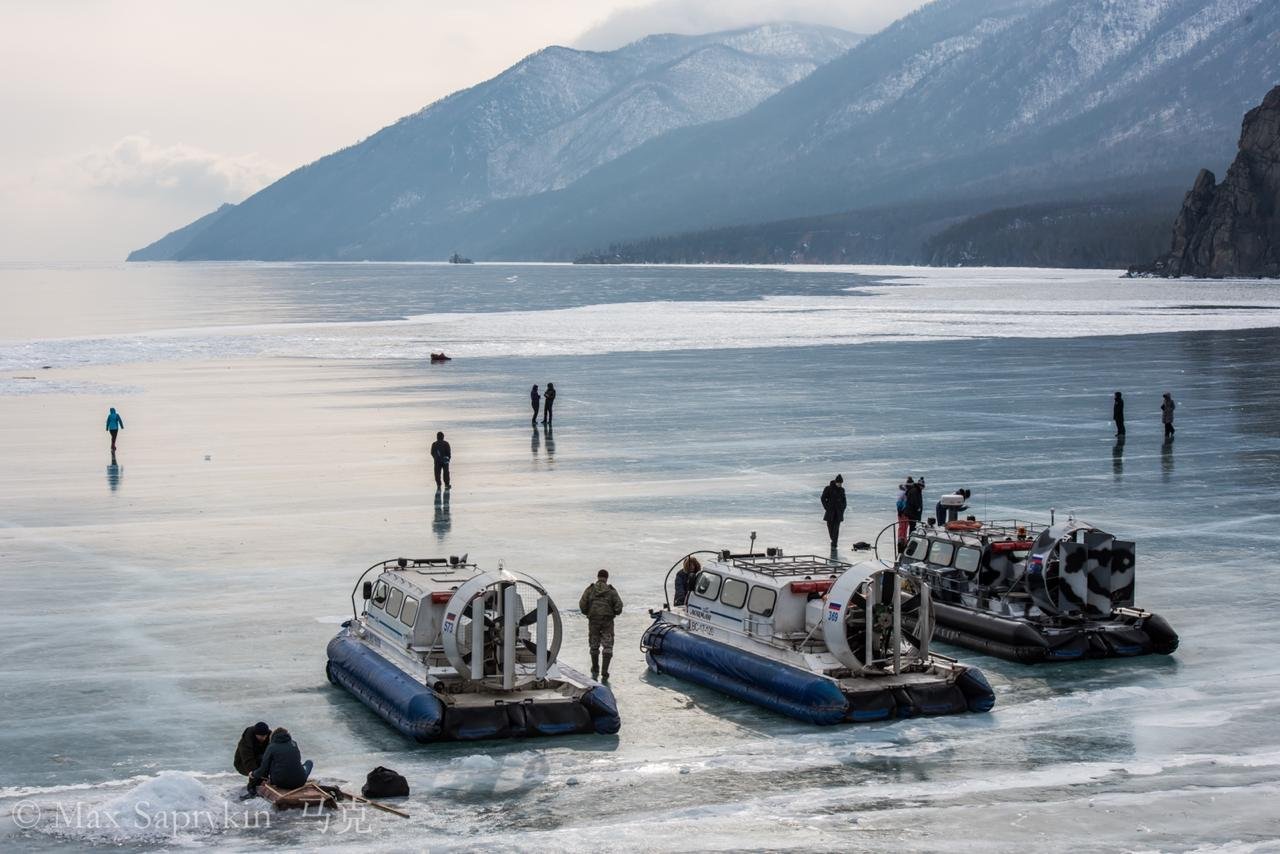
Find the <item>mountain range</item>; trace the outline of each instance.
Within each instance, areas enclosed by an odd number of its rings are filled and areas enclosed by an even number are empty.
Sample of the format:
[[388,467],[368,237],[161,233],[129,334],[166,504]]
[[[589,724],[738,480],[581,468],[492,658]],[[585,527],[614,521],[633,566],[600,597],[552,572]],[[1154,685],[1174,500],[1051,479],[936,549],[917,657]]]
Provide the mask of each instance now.
[[654,36],[605,55],[549,47],[491,81],[443,100],[350,148],[296,171],[254,196],[133,255],[133,259],[441,259],[457,248],[476,258],[564,259],[624,240],[835,213],[883,220],[889,210],[922,239],[995,208],[1069,200],[1077,207],[1100,195],[1166,193],[1205,167],[1229,163],[1240,116],[1280,79],[1280,5],[1272,0],[936,0],[866,40],[836,31],[787,24],[701,37]]
[[497,77],[450,96],[396,122],[363,141],[296,170],[238,205],[225,207],[131,255],[130,260],[205,258],[306,259],[421,258],[439,254],[425,246],[438,229],[494,202],[558,190],[655,137],[681,127],[737,116],[851,47],[862,37],[830,27],[783,23],[705,35],[653,35],[608,53],[550,47],[528,57]]

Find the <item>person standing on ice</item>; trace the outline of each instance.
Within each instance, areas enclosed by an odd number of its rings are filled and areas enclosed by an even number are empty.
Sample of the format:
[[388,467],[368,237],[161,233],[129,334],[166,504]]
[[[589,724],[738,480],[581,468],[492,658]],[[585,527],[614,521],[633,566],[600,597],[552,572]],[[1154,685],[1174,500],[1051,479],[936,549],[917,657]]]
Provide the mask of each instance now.
[[553,383],[548,382],[543,396],[543,414],[542,423],[549,426],[552,422],[553,410],[553,405],[556,395],[556,390]]
[[430,454],[433,460],[435,482],[439,491],[443,479],[444,489],[451,489],[450,475],[451,447],[449,443],[445,441],[443,432],[437,432],[437,438],[430,448]]
[[1123,437],[1126,433],[1124,417],[1124,401],[1120,391],[1114,392],[1113,415],[1113,420],[1116,425],[1116,437]]
[[[608,680],[614,640],[614,619],[622,613],[623,603],[618,593],[608,581],[609,575],[607,570],[601,569],[598,573],[596,582],[585,589],[579,601],[579,609],[588,619],[589,634],[588,641],[592,665],[591,676]],[[603,652],[603,663],[600,657]]]
[[1174,437],[1174,412],[1176,405],[1169,392],[1165,392],[1163,396],[1163,401],[1161,406],[1162,420],[1164,428],[1164,438],[1171,441]]
[[847,505],[846,495],[843,486],[843,476],[838,474],[823,490],[820,499],[824,512],[824,517],[829,535],[831,548],[834,552],[838,544],[839,529],[844,517]]
[[106,422],[106,431],[109,432],[111,439],[111,451],[115,453],[116,449],[118,432],[124,428],[123,420],[114,407],[110,407]]
[[533,384],[530,395],[533,415],[530,423],[536,425],[538,416],[541,398],[538,384]]

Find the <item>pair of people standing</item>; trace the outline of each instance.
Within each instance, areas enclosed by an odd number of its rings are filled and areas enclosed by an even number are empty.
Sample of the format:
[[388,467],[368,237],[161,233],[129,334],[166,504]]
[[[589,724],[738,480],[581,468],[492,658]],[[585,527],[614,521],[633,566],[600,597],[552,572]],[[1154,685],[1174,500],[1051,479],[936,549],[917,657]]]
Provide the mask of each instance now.
[[[1174,415],[1176,404],[1172,398],[1171,393],[1164,392],[1161,407],[1161,414],[1164,431],[1164,438],[1170,441],[1174,436],[1175,430],[1173,425]],[[1124,438],[1126,434],[1124,411],[1125,403],[1121,392],[1117,390],[1114,394],[1113,411],[1113,418],[1116,428],[1116,437]]]
[[553,383],[547,383],[545,393],[540,393],[538,384],[533,384],[530,395],[533,414],[530,424],[537,424],[540,402],[543,411],[542,423],[549,426],[552,422],[553,407],[556,394],[556,390]]

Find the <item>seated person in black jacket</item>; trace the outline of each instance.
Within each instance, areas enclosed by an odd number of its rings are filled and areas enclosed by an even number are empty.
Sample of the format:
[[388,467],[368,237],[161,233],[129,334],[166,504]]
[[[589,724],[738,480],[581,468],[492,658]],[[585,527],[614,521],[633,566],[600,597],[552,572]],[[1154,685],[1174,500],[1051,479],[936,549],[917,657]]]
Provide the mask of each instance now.
[[288,731],[282,727],[274,731],[259,767],[249,776],[249,791],[255,790],[258,784],[265,780],[280,789],[291,790],[303,786],[310,775],[313,765],[312,760],[302,761],[299,747],[292,739]]
[[233,763],[236,770],[240,773],[247,776],[260,766],[271,734],[269,726],[264,722],[259,722],[244,730],[235,751]]

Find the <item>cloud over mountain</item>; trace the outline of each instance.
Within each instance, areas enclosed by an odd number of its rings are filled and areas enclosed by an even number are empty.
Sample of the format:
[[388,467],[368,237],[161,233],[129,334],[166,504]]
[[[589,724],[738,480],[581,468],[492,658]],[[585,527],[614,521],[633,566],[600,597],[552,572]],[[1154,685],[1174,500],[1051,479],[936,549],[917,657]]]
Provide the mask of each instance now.
[[229,156],[182,144],[160,145],[141,133],[122,137],[110,147],[94,150],[76,158],[73,164],[74,178],[92,188],[113,191],[130,195],[165,195],[204,200],[240,199],[262,188],[279,176],[281,171],[256,154]]
[[922,5],[926,0],[850,0],[833,4],[830,0],[735,0],[731,4],[714,0],[659,0],[640,6],[620,9],[588,29],[574,41],[574,47],[592,50],[611,50],[653,33],[696,34],[741,28],[777,21],[798,21],[835,27],[858,33],[876,32],[903,15]]

